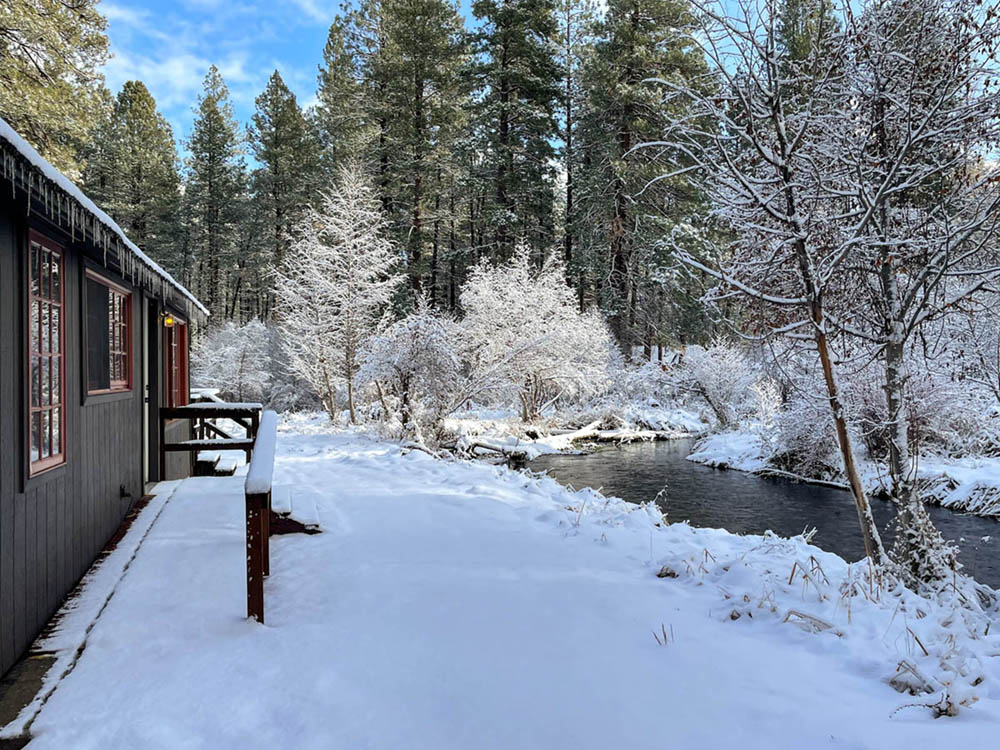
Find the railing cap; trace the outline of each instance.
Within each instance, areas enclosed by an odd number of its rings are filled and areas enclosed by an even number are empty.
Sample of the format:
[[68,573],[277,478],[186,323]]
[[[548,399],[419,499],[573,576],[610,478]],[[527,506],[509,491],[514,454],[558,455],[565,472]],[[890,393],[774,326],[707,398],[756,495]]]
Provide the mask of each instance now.
[[263,495],[271,491],[275,453],[276,449],[277,415],[273,410],[263,411],[245,483],[245,494],[250,495]]

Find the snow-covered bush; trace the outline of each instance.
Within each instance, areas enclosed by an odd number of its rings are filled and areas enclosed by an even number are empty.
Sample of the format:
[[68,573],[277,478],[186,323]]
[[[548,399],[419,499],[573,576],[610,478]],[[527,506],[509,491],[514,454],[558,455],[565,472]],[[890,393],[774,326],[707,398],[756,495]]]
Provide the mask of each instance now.
[[391,272],[399,259],[394,244],[385,237],[386,224],[375,192],[359,168],[346,168],[340,171],[336,185],[322,197],[319,210],[310,208],[293,231],[293,242],[286,268],[276,271],[277,312],[284,330],[292,369],[317,392],[332,420],[337,418],[336,389],[339,382],[347,385],[347,404],[352,422],[356,421],[353,387],[362,343],[372,334],[400,279]]
[[[929,370],[926,363],[912,357],[908,365],[909,375],[906,385],[906,413],[910,451],[914,454],[925,451],[962,456],[970,452],[980,453],[987,449],[995,434],[986,404],[973,392],[972,384],[958,382]],[[883,462],[889,450],[886,397],[878,373],[869,372],[874,368],[867,368],[848,380],[848,406],[858,424],[870,458]]]
[[434,313],[423,301],[415,312],[370,338],[365,346],[356,380],[359,386],[373,386],[384,410],[390,410],[389,399],[394,403],[397,417],[403,434],[422,442],[425,438],[437,442],[443,419],[461,402],[463,395],[461,365],[455,346],[459,338],[456,324],[452,320]]
[[[271,381],[264,400],[268,407],[281,413],[303,411],[313,411],[324,408],[316,393],[308,382],[298,374],[293,366],[285,329],[280,324],[267,324],[268,348],[271,366]],[[343,402],[338,392],[337,400]]]
[[210,328],[197,340],[192,348],[192,380],[194,386],[218,389],[222,398],[235,401],[259,401],[264,399],[272,380],[271,355],[268,330],[261,321],[254,319],[242,326],[230,320],[218,327]]
[[462,322],[463,357],[475,394],[519,401],[523,421],[534,421],[545,407],[556,400],[584,397],[601,392],[609,384],[609,369],[614,359],[614,345],[606,323],[598,311],[579,313],[573,291],[566,285],[564,268],[558,261],[550,260],[539,271],[533,268],[527,249],[519,248],[509,262],[495,265],[486,261],[473,268],[459,296],[466,315]]
[[840,480],[842,472],[842,461],[834,430],[833,419],[827,402],[804,391],[795,391],[783,409],[776,416],[769,463],[778,468],[805,477],[828,480]]
[[759,378],[758,369],[743,349],[720,339],[708,347],[694,346],[688,347],[676,372],[676,381],[679,387],[697,394],[707,403],[721,428],[725,429],[734,426],[740,418],[751,414],[756,410],[755,395],[751,388]]

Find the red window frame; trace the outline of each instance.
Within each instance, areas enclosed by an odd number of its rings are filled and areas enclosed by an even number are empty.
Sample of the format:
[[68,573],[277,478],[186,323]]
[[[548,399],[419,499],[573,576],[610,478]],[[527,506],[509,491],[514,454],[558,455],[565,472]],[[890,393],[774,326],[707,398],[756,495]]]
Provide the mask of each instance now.
[[166,378],[166,399],[168,408],[187,405],[189,392],[188,381],[187,324],[172,316],[175,322],[172,327],[166,328],[166,356],[165,360]]
[[28,235],[27,302],[27,369],[26,373],[28,413],[26,427],[26,443],[30,477],[65,464],[66,427],[65,336],[65,259],[63,247],[32,229]]
[[[110,393],[129,392],[132,388],[133,363],[132,350],[132,296],[130,291],[114,283],[89,269],[86,273],[86,278],[107,287],[109,291],[109,361],[110,383],[108,388],[91,390],[88,384],[88,395],[97,395]],[[88,358],[90,353],[88,344]]]

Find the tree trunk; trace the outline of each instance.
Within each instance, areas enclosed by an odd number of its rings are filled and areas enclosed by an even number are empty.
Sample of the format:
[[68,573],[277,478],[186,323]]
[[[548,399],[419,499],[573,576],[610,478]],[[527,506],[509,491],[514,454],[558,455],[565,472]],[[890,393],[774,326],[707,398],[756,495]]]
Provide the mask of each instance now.
[[814,328],[814,338],[821,364],[829,402],[832,413],[844,468],[855,503],[867,555],[875,565],[883,565],[888,561],[865,491],[858,473],[852,445],[829,350],[828,340],[825,331],[825,319],[821,301],[813,301],[810,306]]

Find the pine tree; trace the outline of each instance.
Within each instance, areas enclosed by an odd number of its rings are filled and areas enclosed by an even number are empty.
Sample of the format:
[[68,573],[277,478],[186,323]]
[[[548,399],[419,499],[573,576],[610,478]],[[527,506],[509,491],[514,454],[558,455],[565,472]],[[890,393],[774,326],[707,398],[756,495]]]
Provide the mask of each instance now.
[[237,223],[240,217],[245,190],[245,167],[242,142],[227,88],[217,68],[212,66],[205,78],[203,94],[199,97],[192,134],[187,144],[190,155],[187,159],[186,210],[189,222],[191,254],[181,275],[211,310],[226,317],[234,317],[238,294],[230,289],[231,284],[238,289],[240,277],[232,280],[226,276],[234,265],[237,246]]
[[180,196],[177,152],[171,128],[156,108],[155,101],[141,81],[130,81],[125,83],[85,151],[87,162],[83,177],[85,190],[126,232],[133,241],[173,272],[180,270],[176,229],[178,221]]
[[478,106],[481,122],[483,163],[482,172],[492,189],[485,197],[482,213],[486,236],[482,240],[501,257],[509,257],[518,238],[522,238],[537,252],[551,245],[553,238],[553,144],[557,137],[557,127],[554,115],[559,95],[560,72],[556,60],[556,25],[554,0],[476,0],[472,11],[482,24],[478,39],[481,62],[476,73],[482,99]]
[[839,24],[834,14],[832,0],[782,0],[779,10],[779,21],[777,25],[778,44],[782,48],[790,62],[802,62],[813,58],[813,47],[818,44],[828,47],[832,44]]
[[[286,256],[289,230],[308,203],[314,191],[318,160],[317,145],[308,122],[297,104],[295,97],[276,70],[270,78],[264,91],[256,100],[256,108],[248,134],[253,153],[260,167],[253,172],[253,186],[255,205],[266,213],[270,220],[270,250],[269,266],[280,269]],[[260,315],[267,317],[271,311],[271,293],[264,289]]]
[[383,6],[385,45],[381,66],[389,82],[384,100],[390,150],[388,165],[394,189],[392,220],[401,243],[407,248],[408,275],[413,296],[418,298],[429,278],[432,303],[436,302],[442,225],[442,197],[454,172],[452,160],[453,142],[462,119],[463,87],[458,73],[467,56],[466,41],[457,7],[444,0],[386,0]]
[[558,61],[563,82],[563,88],[560,100],[560,136],[562,141],[561,162],[564,173],[564,193],[562,210],[563,254],[566,269],[572,283],[576,282],[582,305],[583,281],[574,264],[574,246],[577,233],[578,209],[575,203],[576,177],[581,164],[581,156],[578,144],[581,128],[580,113],[584,106],[583,70],[585,61],[591,52],[594,41],[592,33],[596,18],[596,10],[591,0],[558,0],[556,14],[558,22]]
[[618,343],[629,357],[636,342],[649,345],[660,297],[652,275],[663,259],[657,257],[658,240],[669,233],[671,224],[695,212],[696,194],[683,178],[649,183],[657,174],[655,151],[634,148],[644,142],[658,140],[673,112],[661,106],[661,91],[647,80],[653,78],[673,80],[693,78],[706,71],[703,58],[683,31],[690,19],[686,4],[677,0],[610,0],[605,16],[596,31],[600,37],[588,62],[586,73],[588,95],[583,149],[587,165],[585,205],[586,224],[591,228],[590,275],[603,281],[601,300]]
[[317,102],[313,114],[320,145],[322,167],[328,176],[334,175],[338,169],[350,161],[365,146],[365,106],[360,77],[359,62],[349,44],[349,20],[339,16],[330,27],[317,77]]
[[0,6],[0,116],[28,141],[57,168],[73,178],[79,177],[80,168],[75,152],[84,145],[100,119],[102,79],[100,71],[107,58],[108,40],[105,34],[106,21],[96,9],[97,0],[5,0]]

